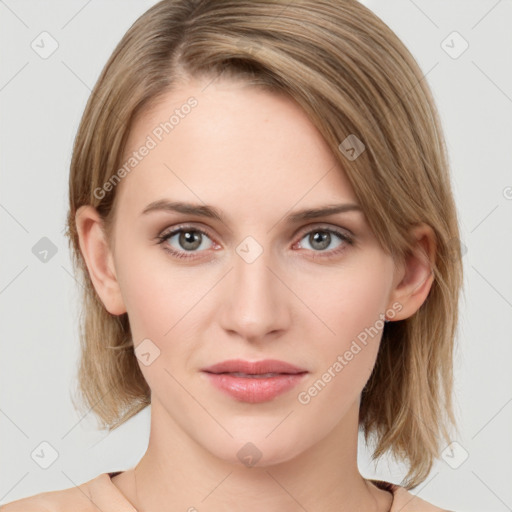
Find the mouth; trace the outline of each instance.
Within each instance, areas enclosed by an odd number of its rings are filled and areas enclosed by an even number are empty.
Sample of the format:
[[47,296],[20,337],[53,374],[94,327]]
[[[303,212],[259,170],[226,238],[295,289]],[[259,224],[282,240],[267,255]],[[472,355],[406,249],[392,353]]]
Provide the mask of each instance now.
[[202,370],[208,380],[214,387],[238,401],[250,403],[259,403],[269,401],[290,390],[301,382],[309,372],[291,364],[275,360],[266,360],[252,363],[240,360],[232,360],[222,362]]

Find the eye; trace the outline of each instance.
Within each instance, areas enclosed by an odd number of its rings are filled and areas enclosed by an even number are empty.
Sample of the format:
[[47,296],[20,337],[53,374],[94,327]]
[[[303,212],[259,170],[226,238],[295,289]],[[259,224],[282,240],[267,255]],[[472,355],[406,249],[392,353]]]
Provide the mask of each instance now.
[[[205,237],[211,241],[210,237],[204,230],[190,226],[181,226],[156,237],[158,238],[158,243],[163,245],[164,250],[168,251],[174,256],[178,258],[189,258],[194,257],[194,252],[200,252],[199,249],[206,249],[211,248],[212,244],[205,244]],[[175,246],[171,245],[174,240]],[[169,244],[165,243],[169,241]]]
[[[353,245],[353,240],[350,236],[339,230],[332,228],[318,227],[305,233],[301,240],[305,240],[310,247],[306,247],[306,249],[316,252],[325,253],[325,257],[335,256],[345,249],[346,244]],[[333,247],[332,246],[333,242],[336,242],[336,238],[341,241]],[[331,250],[324,250],[331,247]]]
[[[218,247],[212,240],[205,230],[192,226],[179,226],[158,236],[157,235],[158,244],[162,244],[165,251],[169,252],[172,256],[180,259],[193,258],[198,256],[196,254],[213,247]],[[299,242],[299,246],[304,239],[310,247],[306,247],[307,250],[317,254],[313,254],[313,258],[319,257],[323,257],[327,258],[336,256],[346,248],[346,244],[353,245],[354,241],[351,237],[340,230],[330,227],[328,228],[320,226],[305,232]],[[332,247],[333,242],[335,242],[338,238],[338,244]],[[330,250],[325,250],[330,247]]]

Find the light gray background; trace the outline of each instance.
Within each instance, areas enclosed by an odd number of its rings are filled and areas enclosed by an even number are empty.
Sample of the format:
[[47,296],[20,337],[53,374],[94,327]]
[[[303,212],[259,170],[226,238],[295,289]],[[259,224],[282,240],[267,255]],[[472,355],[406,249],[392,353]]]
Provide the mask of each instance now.
[[[90,479],[103,472],[126,469],[136,464],[146,449],[149,431],[149,408],[108,436],[97,430],[92,413],[80,418],[71,404],[78,353],[77,322],[77,291],[64,232],[68,174],[72,144],[87,98],[107,58],[126,30],[155,1],[0,1],[0,32],[2,55],[0,78],[1,165],[0,210],[2,248],[0,273],[1,339],[0,377],[1,407],[0,504],[40,492],[67,488]],[[455,371],[457,412],[463,434],[450,457],[440,459],[425,482],[413,491],[424,499],[454,511],[512,511],[511,459],[512,453],[512,205],[512,54],[512,2],[508,0],[457,1],[365,0],[365,4],[377,13],[402,39],[418,61],[431,86],[442,117],[451,160],[454,191],[460,217],[462,242],[467,250],[464,256],[466,301],[462,300]],[[360,468],[363,475],[400,482],[405,469],[385,460],[374,471],[368,453],[360,444]],[[51,56],[44,60],[30,46],[43,30],[49,32],[60,46]],[[30,455],[45,440],[58,451],[58,457],[48,469],[42,469]],[[448,55],[440,44],[455,30],[470,44],[467,50],[455,59]],[[45,236],[55,244],[57,253],[44,264],[31,250]],[[455,39],[453,52],[461,47]]]

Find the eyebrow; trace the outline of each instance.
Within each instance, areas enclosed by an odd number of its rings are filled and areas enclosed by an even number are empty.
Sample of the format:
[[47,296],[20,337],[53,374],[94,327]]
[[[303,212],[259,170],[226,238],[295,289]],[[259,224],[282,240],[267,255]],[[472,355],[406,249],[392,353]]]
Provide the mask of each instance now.
[[[162,199],[153,202],[144,208],[141,215],[145,215],[151,212],[160,211],[175,212],[197,216],[214,219],[224,223],[225,222],[222,214],[217,208],[210,206]],[[287,216],[285,219],[287,223],[295,223],[306,220],[352,211],[358,211],[362,213],[362,208],[357,204],[349,203],[339,204],[328,205],[300,210]]]

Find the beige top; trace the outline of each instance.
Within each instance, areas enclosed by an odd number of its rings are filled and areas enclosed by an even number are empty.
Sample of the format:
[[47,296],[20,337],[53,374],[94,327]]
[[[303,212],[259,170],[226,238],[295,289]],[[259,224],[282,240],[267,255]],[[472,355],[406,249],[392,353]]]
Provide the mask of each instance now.
[[[110,479],[122,471],[116,471],[102,474],[76,487],[61,490],[45,492],[11,502],[0,507],[0,512],[133,512],[137,511]],[[416,496],[403,487],[388,482],[369,479],[373,484],[382,489],[392,492],[393,500],[390,512],[450,512],[435,506]]]

